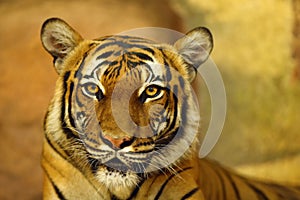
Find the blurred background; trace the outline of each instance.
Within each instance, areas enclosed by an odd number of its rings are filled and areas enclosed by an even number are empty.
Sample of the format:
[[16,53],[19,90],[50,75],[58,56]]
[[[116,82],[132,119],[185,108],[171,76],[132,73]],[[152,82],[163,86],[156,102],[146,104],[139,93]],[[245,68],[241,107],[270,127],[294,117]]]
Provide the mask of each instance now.
[[[196,0],[113,0],[60,1],[56,0],[43,1],[39,0],[0,0],[0,68],[1,72],[0,85],[0,199],[41,199],[42,183],[42,171],[40,165],[40,159],[43,131],[42,126],[43,118],[49,101],[53,94],[55,82],[57,76],[52,65],[52,58],[45,52],[40,43],[39,34],[42,23],[49,17],[61,17],[87,38],[94,38],[104,35],[118,33],[129,29],[149,26],[162,27],[184,32],[197,26],[206,26],[213,32],[215,43],[212,58],[222,73],[227,94],[227,116],[221,138],[209,156],[250,176],[300,184],[300,52],[299,0],[225,0],[206,1]],[[207,126],[209,118],[205,110],[202,114],[203,126]]]

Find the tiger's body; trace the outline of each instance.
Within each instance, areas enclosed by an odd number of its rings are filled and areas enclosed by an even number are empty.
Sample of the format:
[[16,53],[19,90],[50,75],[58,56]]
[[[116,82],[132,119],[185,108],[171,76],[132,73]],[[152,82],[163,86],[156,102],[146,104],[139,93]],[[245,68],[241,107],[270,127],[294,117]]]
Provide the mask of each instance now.
[[59,19],[53,18],[46,21],[42,28],[41,37],[44,47],[54,58],[54,65],[59,75],[54,96],[47,111],[44,124],[45,134],[42,163],[45,172],[44,191],[44,199],[200,199],[252,199],[300,199],[299,189],[245,179],[209,160],[197,158],[199,146],[197,139],[199,120],[197,105],[190,86],[196,74],[195,68],[202,64],[208,57],[213,47],[212,36],[206,28],[196,28],[180,39],[173,46],[165,44],[158,44],[146,39],[127,36],[115,36],[103,37],[96,40],[85,40],[67,24]]

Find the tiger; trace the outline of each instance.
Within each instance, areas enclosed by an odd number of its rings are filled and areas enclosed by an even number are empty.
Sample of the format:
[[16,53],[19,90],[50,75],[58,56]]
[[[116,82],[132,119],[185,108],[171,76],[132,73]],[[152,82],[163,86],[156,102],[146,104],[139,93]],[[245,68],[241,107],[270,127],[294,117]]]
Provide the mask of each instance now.
[[44,173],[43,199],[102,199],[106,200],[145,199],[152,200],[165,199],[218,200],[253,200],[300,199],[300,187],[288,186],[244,177],[208,158],[199,158],[198,153],[200,147],[199,134],[200,119],[197,100],[190,86],[197,74],[197,68],[207,61],[214,46],[212,34],[208,28],[198,27],[191,30],[172,44],[161,43],[145,38],[126,35],[110,35],[91,40],[85,39],[61,18],[49,18],[43,24],[41,30],[41,41],[44,48],[54,59],[53,64],[58,75],[54,95],[50,103],[44,119],[44,133],[42,158],[41,162]]

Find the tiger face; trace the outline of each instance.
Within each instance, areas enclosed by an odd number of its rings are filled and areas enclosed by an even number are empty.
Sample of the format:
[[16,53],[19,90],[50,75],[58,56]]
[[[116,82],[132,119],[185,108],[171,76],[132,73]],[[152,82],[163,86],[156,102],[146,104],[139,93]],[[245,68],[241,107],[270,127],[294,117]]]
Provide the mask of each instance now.
[[200,119],[197,103],[189,83],[195,78],[196,68],[207,59],[212,48],[212,36],[206,28],[197,28],[191,31],[173,45],[159,44],[147,39],[128,36],[108,36],[93,40],[85,40],[67,24],[59,19],[50,19],[43,24],[41,36],[42,42],[45,48],[54,58],[54,64],[59,76],[55,95],[49,108],[45,123],[46,136],[59,145],[72,163],[83,172],[90,169],[98,181],[102,183],[111,191],[115,193],[126,188],[133,188],[137,183],[151,172],[172,168],[177,163],[188,157],[192,150],[191,146],[195,143]]

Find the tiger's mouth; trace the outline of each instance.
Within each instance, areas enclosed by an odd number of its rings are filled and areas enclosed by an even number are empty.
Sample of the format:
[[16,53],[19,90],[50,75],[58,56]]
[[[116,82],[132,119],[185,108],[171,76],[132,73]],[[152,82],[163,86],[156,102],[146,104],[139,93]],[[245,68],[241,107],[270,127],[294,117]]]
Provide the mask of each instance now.
[[[90,148],[87,144],[88,157],[91,168],[94,172],[100,169],[99,167],[110,172],[122,172],[126,173],[128,172],[138,174],[144,174],[148,172],[163,168],[168,166],[168,159],[171,159],[176,156],[180,153],[175,146],[180,145],[179,141],[174,140],[172,145],[167,145],[172,142],[176,134],[169,134],[162,137],[155,141],[153,139],[135,138],[131,140],[122,143],[129,143],[129,145],[123,145],[126,147],[119,146],[122,148],[116,148],[112,146],[112,144],[105,140],[102,135],[103,143],[98,149]],[[177,133],[177,129],[173,132]]]
[[107,170],[112,172],[113,171],[125,172],[132,171],[131,168],[131,166],[128,166],[119,159],[117,158],[113,158],[113,159],[105,163],[103,163],[107,168]]
[[99,167],[107,169],[107,171],[112,172],[116,172],[125,173],[129,172],[137,174],[146,173],[148,167],[151,159],[150,159],[149,155],[145,154],[139,156],[139,153],[135,153],[135,157],[132,155],[115,156],[110,159],[108,159],[104,161],[98,158],[89,157],[88,161],[89,161],[91,169],[95,172],[99,169]]

